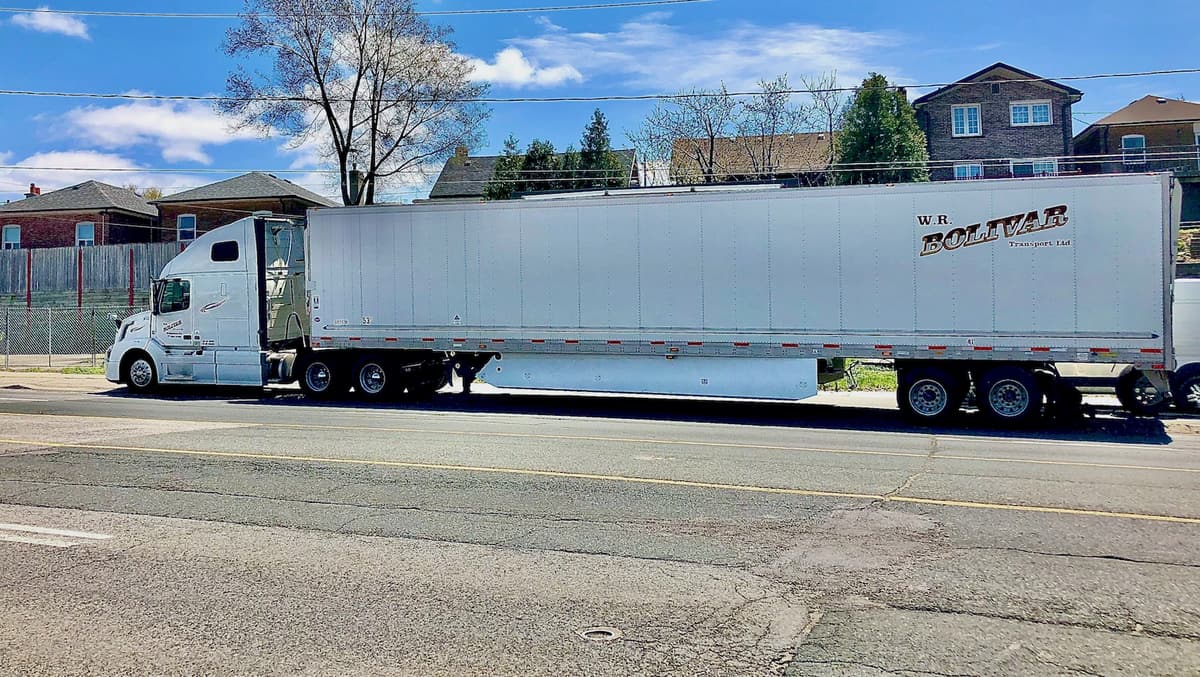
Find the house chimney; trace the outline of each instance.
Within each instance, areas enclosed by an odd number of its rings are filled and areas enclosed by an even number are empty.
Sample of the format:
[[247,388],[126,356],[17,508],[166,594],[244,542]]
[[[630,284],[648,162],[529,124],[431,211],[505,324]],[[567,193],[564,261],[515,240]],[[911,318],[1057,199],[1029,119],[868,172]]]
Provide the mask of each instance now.
[[465,145],[458,145],[455,150],[455,157],[458,159],[466,159],[469,154],[469,148]]
[[25,194],[24,198],[30,198],[41,195],[41,189],[33,183],[30,184],[29,192]]

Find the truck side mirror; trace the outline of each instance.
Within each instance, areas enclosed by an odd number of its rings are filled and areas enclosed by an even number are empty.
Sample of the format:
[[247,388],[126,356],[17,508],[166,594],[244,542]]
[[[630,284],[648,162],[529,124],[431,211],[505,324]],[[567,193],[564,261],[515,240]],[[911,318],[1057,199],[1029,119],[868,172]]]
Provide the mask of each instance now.
[[118,315],[114,313],[109,313],[108,318],[113,321],[118,328],[120,328],[122,322]]

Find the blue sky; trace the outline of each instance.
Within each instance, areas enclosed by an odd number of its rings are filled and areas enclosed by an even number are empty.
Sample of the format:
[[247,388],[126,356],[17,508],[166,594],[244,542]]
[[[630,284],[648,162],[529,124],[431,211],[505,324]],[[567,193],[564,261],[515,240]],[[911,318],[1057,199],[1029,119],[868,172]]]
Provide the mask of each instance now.
[[[1134,22],[1127,2],[1060,3],[1011,1],[1004,3],[801,2],[797,0],[714,0],[659,9],[648,8],[434,18],[452,27],[458,52],[479,61],[478,75],[491,81],[493,97],[659,93],[728,83],[731,88],[751,88],[756,80],[786,73],[793,79],[837,68],[844,83],[851,85],[873,70],[903,84],[950,82],[999,60],[1047,77],[1197,67],[1195,21],[1172,19],[1194,14],[1194,2],[1161,2]],[[57,99],[0,96],[1,164],[172,170],[168,173],[85,173],[30,169],[0,170],[0,200],[18,198],[30,180],[49,190],[88,179],[180,189],[224,178],[213,169],[305,170],[284,176],[329,194],[311,153],[288,151],[285,140],[234,132],[205,105]],[[31,15],[0,15],[0,89],[198,94],[221,93],[232,62],[219,49],[231,21],[86,17],[71,19]],[[481,153],[495,152],[511,132],[524,143],[535,137],[549,139],[560,149],[577,142],[594,104],[495,104]],[[1200,100],[1200,75],[1178,75],[1071,83],[1086,92],[1077,112],[1076,129],[1146,94]],[[128,11],[237,12],[241,1],[62,0],[48,5],[54,9],[104,9]],[[420,10],[441,10],[593,3],[597,0],[423,0]],[[615,146],[627,145],[624,132],[635,128],[652,103],[604,102],[599,107],[610,117]],[[391,199],[421,197],[425,185],[390,188]]]

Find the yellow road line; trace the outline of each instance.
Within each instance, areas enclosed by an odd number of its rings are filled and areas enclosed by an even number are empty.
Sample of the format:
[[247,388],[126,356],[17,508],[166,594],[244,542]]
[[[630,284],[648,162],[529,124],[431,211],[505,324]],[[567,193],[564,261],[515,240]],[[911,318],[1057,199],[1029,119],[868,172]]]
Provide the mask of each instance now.
[[[731,449],[747,449],[822,454],[944,460],[968,462],[1016,464],[1199,474],[1200,468],[1093,462],[983,456],[937,453],[931,457],[928,453],[797,446],[687,440],[506,432],[426,429],[422,428],[351,426],[311,424],[245,423],[183,419],[147,419],[148,421],[167,422],[207,423],[291,430],[316,430],[424,434],[447,436],[482,437],[560,441],[572,441]],[[111,416],[48,414],[28,414],[0,412],[0,416],[39,416],[55,418],[111,419]]]
[[502,467],[323,457],[317,456],[284,455],[244,452],[230,452],[76,443],[56,443],[25,440],[0,439],[0,443],[34,447],[163,454],[184,456],[331,464],[444,471],[469,472],[597,481],[783,495],[852,499],[949,507],[1096,517],[1200,525],[1200,518],[1058,507],[967,501],[852,492],[845,492],[657,478]]

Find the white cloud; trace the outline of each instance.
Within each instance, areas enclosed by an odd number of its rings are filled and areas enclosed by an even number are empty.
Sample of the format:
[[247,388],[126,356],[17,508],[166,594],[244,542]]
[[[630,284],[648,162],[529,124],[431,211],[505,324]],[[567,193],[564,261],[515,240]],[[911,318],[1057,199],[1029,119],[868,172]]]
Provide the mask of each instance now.
[[520,88],[528,86],[545,87],[561,85],[570,82],[581,82],[584,76],[573,66],[565,63],[556,66],[540,67],[536,60],[530,60],[517,47],[508,47],[497,53],[492,63],[479,59],[469,59],[473,69],[472,79]]
[[544,31],[536,37],[510,39],[506,42],[530,63],[561,63],[589,81],[609,79],[631,88],[670,92],[693,87],[714,88],[723,80],[731,89],[753,89],[759,80],[785,73],[796,76],[837,70],[845,83],[852,84],[873,69],[887,74],[891,80],[901,76],[896,70],[874,60],[873,55],[879,49],[900,43],[897,34],[825,27],[811,24],[791,23],[765,26],[742,22],[716,32],[703,32],[670,24],[670,14],[652,13],[627,22],[610,32],[573,32],[543,25]]
[[30,12],[15,14],[12,18],[13,23],[24,28],[41,32],[53,33],[90,40],[87,25],[82,21],[69,15],[51,13],[48,7],[44,6]]
[[205,146],[222,145],[237,141],[263,138],[262,134],[253,130],[232,128],[228,120],[207,105],[195,102],[135,101],[110,107],[87,106],[69,111],[62,117],[68,135],[99,147],[109,149],[127,148],[137,145],[154,145],[160,149],[163,159],[169,162],[193,162],[210,165],[212,159],[205,150]]
[[[121,155],[84,150],[40,152],[14,162],[12,152],[0,152],[5,164],[21,165],[19,169],[0,169],[0,195],[7,199],[20,199],[31,183],[37,184],[44,193],[91,180],[121,186],[132,184],[142,187],[156,186],[169,193],[210,183],[218,178],[177,173],[168,173],[143,171],[140,165]],[[62,172],[57,168],[71,168]]]

